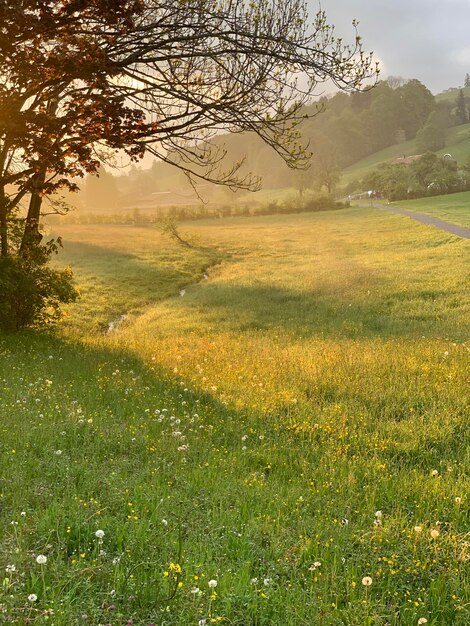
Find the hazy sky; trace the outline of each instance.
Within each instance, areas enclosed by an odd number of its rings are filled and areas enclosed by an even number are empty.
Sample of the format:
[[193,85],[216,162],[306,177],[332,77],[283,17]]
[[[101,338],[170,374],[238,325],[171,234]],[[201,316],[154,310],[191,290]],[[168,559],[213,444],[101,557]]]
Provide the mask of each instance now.
[[[364,48],[368,52],[373,51],[382,64],[383,70],[380,76],[397,75],[407,78],[416,78],[423,82],[434,94],[451,87],[457,87],[463,85],[465,74],[470,72],[470,0],[321,0],[321,6],[326,11],[329,23],[335,25],[337,34],[349,41],[353,40],[354,34],[351,24],[353,17],[359,21],[359,33],[363,39]],[[318,0],[308,0],[311,13],[315,13],[319,4]]]

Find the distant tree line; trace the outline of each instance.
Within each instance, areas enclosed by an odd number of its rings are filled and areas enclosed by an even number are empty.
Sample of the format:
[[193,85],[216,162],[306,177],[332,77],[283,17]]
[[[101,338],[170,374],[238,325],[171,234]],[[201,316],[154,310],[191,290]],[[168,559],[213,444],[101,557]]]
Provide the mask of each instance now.
[[[323,110],[322,115],[311,117],[300,125],[302,141],[307,142],[312,153],[311,164],[308,169],[292,172],[278,156],[252,132],[214,138],[215,143],[223,141],[227,149],[227,161],[239,161],[241,172],[255,171],[261,176],[264,188],[293,187],[297,189],[301,200],[306,190],[313,189],[327,193],[333,193],[338,183],[342,169],[382,149],[407,140],[415,140],[414,153],[419,154],[444,148],[449,128],[470,121],[468,99],[463,90],[456,90],[456,97],[438,101],[424,84],[415,79],[407,81],[399,77],[392,76],[380,82],[371,90],[349,94],[340,92],[332,97],[324,97],[304,110],[310,117],[314,111]],[[110,175],[103,175],[98,182],[87,180],[86,189],[87,206],[91,209],[134,205],[153,194],[168,190],[191,191],[191,186],[183,174],[165,163],[155,161],[151,169],[132,168],[128,174],[111,180]],[[210,200],[216,189],[214,185],[204,189],[203,195]]]

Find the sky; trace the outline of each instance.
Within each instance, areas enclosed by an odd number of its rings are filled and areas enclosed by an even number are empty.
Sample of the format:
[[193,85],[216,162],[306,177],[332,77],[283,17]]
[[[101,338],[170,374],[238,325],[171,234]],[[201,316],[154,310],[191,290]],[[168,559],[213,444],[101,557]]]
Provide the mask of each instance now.
[[[363,41],[364,51],[374,53],[374,58],[382,63],[381,79],[390,75],[401,76],[406,79],[416,78],[422,82],[435,94],[452,87],[458,87],[463,85],[466,73],[470,73],[470,0],[321,0],[321,8],[326,12],[329,23],[335,25],[335,32],[349,42],[354,41],[354,31],[351,23],[354,18],[359,21],[358,31]],[[307,0],[311,16],[318,10],[319,4],[318,0]]]

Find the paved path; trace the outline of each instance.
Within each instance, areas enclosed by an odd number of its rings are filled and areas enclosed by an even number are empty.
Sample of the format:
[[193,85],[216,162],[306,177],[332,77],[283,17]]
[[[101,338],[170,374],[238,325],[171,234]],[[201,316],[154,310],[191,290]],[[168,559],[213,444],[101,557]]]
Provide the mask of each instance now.
[[451,223],[439,219],[425,214],[416,213],[395,207],[393,207],[386,205],[374,203],[372,206],[393,212],[405,215],[409,217],[425,224],[434,226],[442,230],[463,238],[470,239],[470,229]]

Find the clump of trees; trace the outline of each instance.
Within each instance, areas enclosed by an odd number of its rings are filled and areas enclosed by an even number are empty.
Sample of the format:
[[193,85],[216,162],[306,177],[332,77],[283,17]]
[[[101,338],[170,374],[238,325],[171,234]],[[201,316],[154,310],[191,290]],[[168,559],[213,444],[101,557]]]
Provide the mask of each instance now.
[[441,157],[433,153],[428,152],[408,165],[404,163],[384,163],[365,177],[363,181],[363,188],[377,190],[390,200],[398,200],[408,198],[414,198],[462,191],[470,189],[470,167],[467,163],[463,168],[459,169],[457,162],[447,156]]
[[[357,90],[365,79],[377,75],[371,56],[364,53],[358,35],[349,47],[336,38],[323,11],[318,12],[310,25],[303,0],[259,0],[250,4],[240,0],[60,0],[48,1],[18,0],[0,4],[0,18],[3,34],[0,40],[0,247],[3,273],[20,271],[40,289],[48,271],[47,260],[57,244],[43,244],[39,225],[44,211],[62,211],[54,202],[54,194],[60,190],[75,191],[82,176],[94,173],[117,152],[125,153],[131,161],[138,161],[147,151],[181,169],[186,175],[234,187],[257,188],[258,178],[241,172],[241,160],[226,166],[224,145],[214,139],[222,131],[251,132],[276,151],[290,167],[306,166],[307,156],[298,138],[298,123],[315,112],[303,109],[320,82],[331,81],[343,90]],[[14,307],[7,308],[22,288],[12,286],[15,281],[5,281],[0,303],[15,316]],[[67,277],[55,274],[57,288],[53,298],[66,301],[72,297],[72,291],[58,288]],[[10,326],[25,326],[39,316],[18,317]],[[46,296],[42,301],[46,307],[54,304]]]

